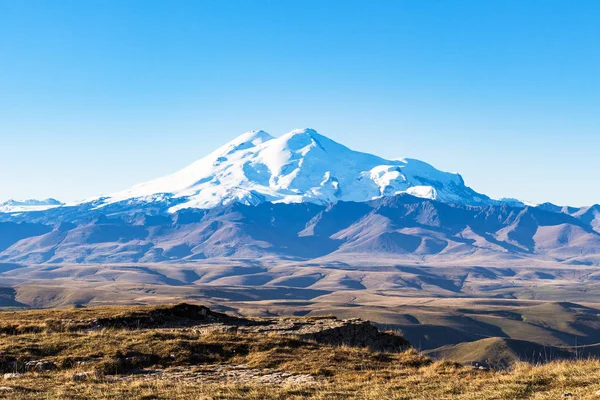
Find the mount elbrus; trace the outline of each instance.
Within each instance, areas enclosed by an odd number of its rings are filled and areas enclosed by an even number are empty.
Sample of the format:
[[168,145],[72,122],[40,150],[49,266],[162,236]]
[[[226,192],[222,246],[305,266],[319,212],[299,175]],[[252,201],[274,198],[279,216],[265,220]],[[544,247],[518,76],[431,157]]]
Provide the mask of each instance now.
[[341,258],[349,255],[374,254],[422,264],[470,260],[531,260],[568,265],[600,265],[600,206],[581,208],[563,208],[549,204],[533,206],[514,200],[494,200],[467,187],[460,175],[440,171],[425,162],[412,159],[387,160],[373,155],[354,151],[310,129],[292,131],[276,139],[263,131],[248,132],[176,173],[137,185],[127,190],[71,204],[63,204],[53,199],[42,201],[8,202],[0,205],[0,263],[125,263],[192,261],[217,257],[243,258],[264,256],[300,260],[328,257]]

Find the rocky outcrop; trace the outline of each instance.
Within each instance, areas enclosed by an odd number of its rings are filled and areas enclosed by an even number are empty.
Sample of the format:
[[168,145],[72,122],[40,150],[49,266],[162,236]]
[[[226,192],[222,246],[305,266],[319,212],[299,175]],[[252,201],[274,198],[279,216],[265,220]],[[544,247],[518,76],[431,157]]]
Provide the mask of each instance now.
[[[340,320],[334,317],[272,317],[240,318],[212,311],[205,306],[182,303],[175,305],[133,308],[126,311],[109,314],[105,312],[100,317],[85,319],[72,318],[66,319],[47,320],[44,325],[35,326],[37,332],[63,332],[90,331],[108,328],[132,330],[141,329],[188,329],[201,335],[212,334],[251,334],[278,335],[297,338],[301,340],[337,346],[367,347],[377,351],[399,351],[409,346],[408,341],[396,334],[380,331],[369,322],[359,319]],[[55,369],[57,365],[43,360],[19,360],[0,357],[0,371],[7,372],[36,371],[40,372]],[[14,335],[22,333],[22,327],[13,331],[6,330],[2,333]],[[158,361],[147,360],[149,363]]]
[[305,340],[337,346],[344,345],[356,347],[367,347],[377,351],[388,351],[393,352],[402,350],[409,346],[409,342],[402,337],[393,333],[381,332],[369,322],[359,319],[338,320],[334,317],[300,317],[296,318],[255,318],[236,325],[222,324],[214,324],[196,327],[195,331],[202,334],[215,333],[258,333],[297,337],[301,340]]
[[224,314],[215,312],[204,306],[182,303],[178,305],[158,307],[148,310],[141,310],[138,312],[131,312],[126,314],[96,319],[92,321],[94,327],[104,328],[108,327],[113,328],[154,328],[193,325],[200,323],[227,321],[235,322],[239,319]]
[[183,367],[157,368],[147,371],[143,374],[118,375],[112,378],[115,380],[128,382],[139,381],[147,381],[156,382],[156,380],[162,380],[199,383],[202,384],[213,383],[217,383],[225,381],[233,381],[245,384],[280,385],[312,385],[320,383],[313,375],[293,373],[267,368],[252,368],[247,365],[232,365],[204,364],[201,369],[193,369]]
[[325,324],[317,324],[312,326],[306,327],[299,332],[299,338],[306,340],[313,340],[319,343],[323,343],[333,345],[344,345],[362,347],[368,347],[375,350],[384,351],[396,351],[405,348],[410,344],[401,336],[385,332],[380,332],[377,328],[367,321],[356,319],[339,321],[335,319],[335,323]]
[[[253,333],[276,334],[296,337],[300,339],[337,346],[343,345],[361,347],[366,347],[379,351],[399,351],[409,346],[409,342],[401,336],[387,332],[381,332],[369,322],[359,319],[338,320],[334,317],[294,317],[272,318],[254,318],[248,319],[231,317],[224,314],[216,313],[203,306],[197,306],[183,303],[175,306],[159,308],[160,312],[154,310],[150,313],[153,317],[152,321],[156,322],[158,315],[163,322],[166,316],[168,321],[178,321],[177,318],[184,318],[188,323],[196,321],[195,331],[202,334],[211,333]],[[190,315],[195,319],[190,322]]]

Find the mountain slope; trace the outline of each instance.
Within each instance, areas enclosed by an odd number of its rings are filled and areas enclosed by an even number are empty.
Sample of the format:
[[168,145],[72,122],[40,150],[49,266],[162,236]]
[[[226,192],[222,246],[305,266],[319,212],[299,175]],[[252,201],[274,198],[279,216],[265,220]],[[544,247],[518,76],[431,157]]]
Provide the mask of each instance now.
[[434,350],[425,351],[424,353],[433,358],[450,360],[464,364],[475,364],[488,367],[497,368],[506,368],[520,361],[535,363],[546,363],[554,360],[561,359],[575,358],[575,353],[572,353],[567,350],[557,347],[542,345],[528,341],[497,337],[493,337],[476,341],[444,346]]
[[[547,203],[534,207],[512,200],[495,201],[466,187],[460,175],[440,171],[428,164],[415,160],[389,160],[352,150],[309,129],[291,131],[277,139],[262,131],[245,133],[202,159],[174,174],[135,186],[128,190],[77,204],[63,205],[54,200],[6,203],[8,212],[0,212],[0,262],[40,264],[193,262],[220,257],[252,259],[258,257],[301,260],[374,256],[392,258],[414,264],[458,263],[474,265],[485,262],[510,262],[523,259],[562,264],[591,266],[600,264],[600,209],[597,205],[585,208],[560,207]],[[342,276],[335,278],[351,287],[361,287],[360,278]],[[460,291],[460,280],[445,285],[445,290]]]
[[491,199],[466,187],[460,175],[440,171],[426,163],[413,159],[388,160],[369,154],[353,151],[309,128],[290,132],[276,139],[263,131],[253,131],[245,133],[202,159],[171,175],[137,185],[127,190],[96,199],[97,205],[116,203],[134,199],[145,201],[162,201],[166,199],[176,199],[177,204],[170,208],[171,212],[186,208],[209,208],[234,202],[250,205],[267,201],[288,203],[309,202],[320,204],[332,203],[340,200],[361,202],[384,196],[406,193],[414,196],[461,204],[491,204]]
[[425,263],[493,257],[499,260],[515,257],[570,263],[597,264],[600,259],[600,234],[579,219],[563,213],[555,213],[532,207],[518,208],[506,206],[474,206],[453,205],[403,194],[365,202],[339,202],[328,205],[305,203],[282,204],[262,203],[251,206],[235,203],[206,210],[183,209],[175,212],[151,215],[143,213],[124,214],[117,208],[112,213],[102,214],[112,209],[108,206],[94,210],[95,216],[60,223],[0,222],[0,243],[5,242],[4,250],[0,247],[0,261],[36,263],[95,263],[195,261],[207,258],[224,257],[246,258],[263,257],[288,257],[305,260],[328,256],[344,258],[348,254],[390,255],[406,261]]

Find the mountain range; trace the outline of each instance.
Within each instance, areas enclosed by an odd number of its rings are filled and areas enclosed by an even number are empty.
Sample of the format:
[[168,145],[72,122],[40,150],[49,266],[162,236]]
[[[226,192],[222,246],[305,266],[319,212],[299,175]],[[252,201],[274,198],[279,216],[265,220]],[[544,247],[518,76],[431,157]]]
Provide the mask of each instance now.
[[[472,205],[488,205],[499,203],[467,187],[459,174],[443,172],[424,162],[412,159],[387,160],[373,155],[354,151],[310,129],[294,130],[277,138],[263,131],[251,131],[245,133],[203,158],[176,173],[136,185],[129,189],[75,203],[70,206],[89,204],[96,208],[117,203],[159,203],[170,204],[169,212],[187,208],[198,208],[207,209],[235,202],[248,205],[255,205],[263,202],[282,203],[302,203],[329,204],[338,201],[364,202],[380,197],[406,193],[417,197],[433,199],[449,203]],[[53,199],[43,201],[29,200],[24,202],[10,201],[1,205],[0,211],[9,212],[35,211],[64,205]]]
[[425,162],[411,159],[388,160],[372,155],[354,151],[310,129],[302,129],[275,138],[263,131],[247,132],[179,172],[138,185],[123,191],[71,204],[63,204],[53,199],[43,201],[7,202],[0,206],[0,261],[14,263],[84,263],[183,262],[218,257],[280,257],[300,260],[356,254],[394,255],[399,260],[428,263],[460,259],[533,259],[573,265],[600,265],[600,205],[582,208],[560,207],[548,203],[534,206],[515,200],[495,200],[468,187],[460,175],[440,171]]

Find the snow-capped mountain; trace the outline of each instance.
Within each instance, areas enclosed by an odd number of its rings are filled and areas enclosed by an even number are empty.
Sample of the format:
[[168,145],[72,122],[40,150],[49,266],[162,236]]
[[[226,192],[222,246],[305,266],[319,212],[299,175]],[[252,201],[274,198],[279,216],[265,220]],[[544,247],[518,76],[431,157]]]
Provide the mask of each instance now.
[[488,197],[478,193],[467,187],[459,174],[443,172],[424,162],[412,159],[387,160],[376,156],[352,150],[310,129],[292,131],[276,138],[263,131],[251,131],[243,134],[200,160],[177,172],[95,200],[99,206],[130,200],[148,202],[167,199],[177,199],[177,204],[171,208],[171,212],[186,208],[209,208],[234,202],[252,205],[267,201],[275,203],[290,203],[309,202],[319,204],[333,203],[339,200],[362,202],[380,197],[405,193],[418,197],[466,205],[478,205],[495,203]]
[[191,165],[173,174],[138,185],[124,191],[74,204],[61,205],[57,200],[8,202],[0,214],[0,263],[122,263],[191,262],[212,258],[231,257],[235,258],[280,257],[297,259],[351,257],[355,254],[389,256],[409,262],[433,263],[471,260],[476,266],[486,257],[495,262],[515,260],[534,260],[579,265],[600,265],[600,206],[581,208],[559,207],[549,203],[531,206],[514,199],[494,200],[467,187],[460,175],[440,171],[427,163],[411,159],[388,160],[374,155],[354,151],[310,129],[291,131],[276,138],[263,131],[247,132]]
[[22,201],[12,199],[0,204],[0,212],[9,213],[23,212],[36,211],[42,211],[61,206],[64,203],[52,198],[48,198],[50,199],[40,200],[30,199]]

